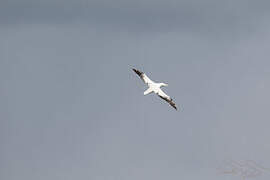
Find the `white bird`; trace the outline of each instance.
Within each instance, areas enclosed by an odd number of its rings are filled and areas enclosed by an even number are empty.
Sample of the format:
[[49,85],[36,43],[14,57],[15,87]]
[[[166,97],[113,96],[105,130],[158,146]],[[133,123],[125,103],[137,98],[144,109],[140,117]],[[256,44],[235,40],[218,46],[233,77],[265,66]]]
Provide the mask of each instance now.
[[155,93],[161,98],[170,104],[171,106],[177,110],[177,108],[171,97],[164,93],[161,89],[162,86],[168,86],[168,84],[162,83],[157,83],[153,81],[149,78],[146,75],[146,74],[136,69],[133,69],[134,72],[138,75],[139,75],[142,80],[147,84],[148,88],[144,93],[144,95],[145,95],[149,94],[153,92]]

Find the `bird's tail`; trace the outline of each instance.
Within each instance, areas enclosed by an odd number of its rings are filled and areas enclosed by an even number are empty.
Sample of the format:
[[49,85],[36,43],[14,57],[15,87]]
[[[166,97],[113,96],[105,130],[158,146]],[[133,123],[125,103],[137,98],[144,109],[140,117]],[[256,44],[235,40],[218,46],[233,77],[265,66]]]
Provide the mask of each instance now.
[[144,93],[144,95],[145,95],[149,94],[153,92],[152,88],[148,88]]

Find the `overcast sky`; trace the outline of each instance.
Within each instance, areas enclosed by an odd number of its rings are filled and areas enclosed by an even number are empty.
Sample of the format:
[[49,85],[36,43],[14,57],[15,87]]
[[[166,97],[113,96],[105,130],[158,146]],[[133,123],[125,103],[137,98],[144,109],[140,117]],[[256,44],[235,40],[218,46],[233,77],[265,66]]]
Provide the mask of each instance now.
[[[263,166],[270,168],[270,121],[269,117],[270,93],[270,0],[252,0],[132,0],[1,0],[0,5],[0,158],[0,179],[7,180],[136,180],[199,180],[240,180],[238,176],[224,175],[218,174],[216,168],[226,160],[253,160]],[[154,94],[143,96],[143,92],[147,88],[130,68],[138,68],[155,81],[169,83],[168,87],[163,88],[175,101],[180,110],[176,111]],[[270,172],[263,172],[256,180],[265,180],[270,178]]]

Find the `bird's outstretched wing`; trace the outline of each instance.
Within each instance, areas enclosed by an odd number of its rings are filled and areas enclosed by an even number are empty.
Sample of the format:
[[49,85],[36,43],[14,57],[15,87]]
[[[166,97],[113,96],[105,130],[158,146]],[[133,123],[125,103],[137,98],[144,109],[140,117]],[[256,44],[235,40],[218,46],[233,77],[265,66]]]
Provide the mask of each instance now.
[[146,74],[138,70],[133,68],[133,70],[138,76],[139,74],[139,76],[144,82],[144,83],[148,84],[152,84],[153,82],[151,79],[146,76]]
[[161,90],[157,93],[158,96],[170,104],[173,108],[177,110],[176,104],[173,102],[172,98],[169,98],[171,97],[166,94]]

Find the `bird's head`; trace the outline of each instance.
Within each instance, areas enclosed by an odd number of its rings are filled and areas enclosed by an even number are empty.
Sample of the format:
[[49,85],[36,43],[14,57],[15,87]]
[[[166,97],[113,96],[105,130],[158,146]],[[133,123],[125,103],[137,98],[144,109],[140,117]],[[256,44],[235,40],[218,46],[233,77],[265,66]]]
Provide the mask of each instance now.
[[164,86],[168,86],[168,84],[164,83],[160,83],[160,87]]

